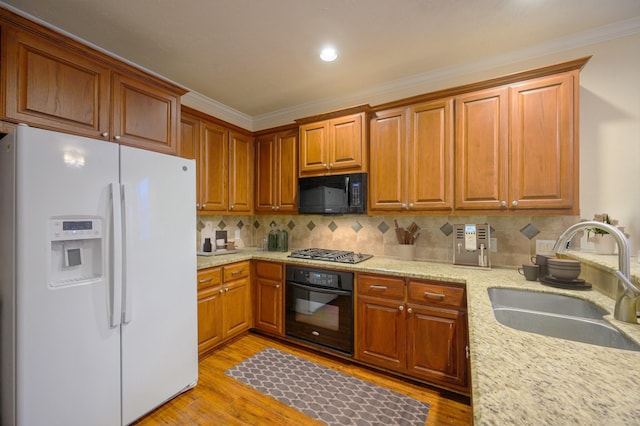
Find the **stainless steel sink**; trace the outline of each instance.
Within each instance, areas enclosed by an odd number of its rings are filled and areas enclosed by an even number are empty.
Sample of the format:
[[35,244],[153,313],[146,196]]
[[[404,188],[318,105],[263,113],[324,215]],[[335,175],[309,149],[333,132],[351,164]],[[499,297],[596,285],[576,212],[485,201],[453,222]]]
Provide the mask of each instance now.
[[640,345],[632,340],[601,318],[610,312],[588,301],[568,296],[522,290],[501,288],[490,288],[488,291],[496,320],[504,325],[518,330],[585,343],[626,350],[640,351]]
[[493,307],[507,307],[542,312],[596,319],[601,319],[605,315],[609,315],[608,311],[588,301],[564,295],[523,290],[503,288],[489,288],[488,292]]

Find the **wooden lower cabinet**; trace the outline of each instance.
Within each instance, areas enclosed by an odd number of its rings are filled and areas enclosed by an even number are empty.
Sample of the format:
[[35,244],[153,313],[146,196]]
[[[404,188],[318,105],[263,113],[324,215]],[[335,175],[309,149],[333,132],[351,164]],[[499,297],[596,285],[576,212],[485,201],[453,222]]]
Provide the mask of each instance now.
[[465,386],[466,382],[466,316],[464,312],[417,305],[408,305],[407,328],[407,370],[410,375],[431,382],[437,382],[443,384]]
[[251,327],[252,319],[251,284],[250,261],[243,261],[219,267],[205,269],[198,271],[198,353],[202,355],[229,339],[246,331]]
[[221,268],[210,268],[199,271],[197,276],[198,284],[198,352],[200,354],[204,353],[216,346],[222,341],[222,332],[221,321],[216,320],[221,310],[221,285],[222,281]]
[[464,285],[360,274],[358,278],[356,341],[356,360],[410,376],[457,391],[468,392],[469,386],[468,381],[466,303]]
[[284,266],[280,263],[261,261],[255,261],[255,272],[254,325],[255,329],[275,335],[280,336],[284,336],[284,319],[283,315],[284,293]]

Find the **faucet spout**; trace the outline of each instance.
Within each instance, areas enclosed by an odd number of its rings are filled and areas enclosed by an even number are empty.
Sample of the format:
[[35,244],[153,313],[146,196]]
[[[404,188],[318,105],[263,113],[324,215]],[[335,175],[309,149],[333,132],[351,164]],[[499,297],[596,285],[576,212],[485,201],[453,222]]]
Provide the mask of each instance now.
[[618,228],[606,223],[594,221],[585,221],[573,225],[566,229],[560,236],[556,242],[554,249],[554,253],[566,253],[568,244],[571,238],[579,231],[590,228],[595,228],[603,230],[612,235],[616,241],[618,246],[618,271],[616,271],[616,275],[622,285],[618,287],[614,317],[619,320],[631,323],[638,323],[636,310],[635,306],[640,298],[640,289],[632,282],[630,272],[630,246],[628,241],[624,235]]

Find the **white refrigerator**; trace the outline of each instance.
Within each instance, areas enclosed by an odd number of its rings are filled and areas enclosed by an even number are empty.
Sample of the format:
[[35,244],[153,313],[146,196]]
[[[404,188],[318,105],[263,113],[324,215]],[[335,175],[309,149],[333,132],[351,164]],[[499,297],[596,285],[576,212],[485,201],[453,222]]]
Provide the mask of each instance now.
[[97,140],[21,126],[0,141],[0,265],[1,411],[1,425],[127,425],[181,392],[195,386],[198,374],[197,353],[195,166],[194,161]]

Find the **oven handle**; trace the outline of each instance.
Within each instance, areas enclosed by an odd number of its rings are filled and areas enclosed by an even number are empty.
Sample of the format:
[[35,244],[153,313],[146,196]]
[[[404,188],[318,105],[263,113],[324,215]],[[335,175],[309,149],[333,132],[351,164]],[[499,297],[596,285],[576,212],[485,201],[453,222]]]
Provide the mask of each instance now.
[[345,295],[349,296],[352,295],[352,292],[341,290],[335,289],[321,288],[310,286],[305,285],[295,282],[290,281],[286,281],[287,284],[296,287],[303,289],[320,293],[330,294]]

